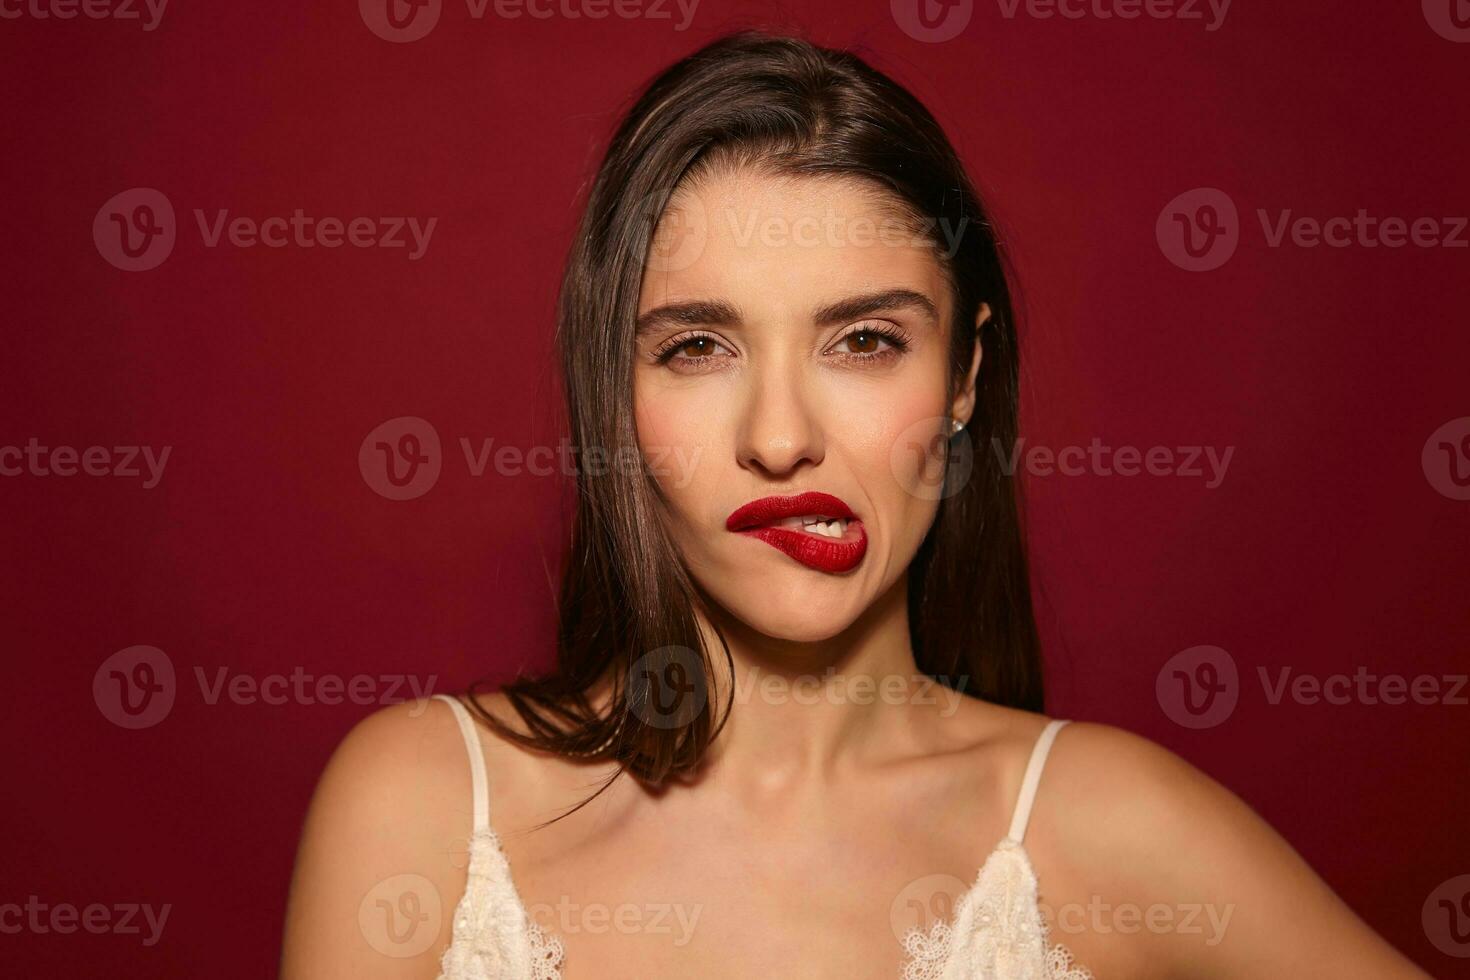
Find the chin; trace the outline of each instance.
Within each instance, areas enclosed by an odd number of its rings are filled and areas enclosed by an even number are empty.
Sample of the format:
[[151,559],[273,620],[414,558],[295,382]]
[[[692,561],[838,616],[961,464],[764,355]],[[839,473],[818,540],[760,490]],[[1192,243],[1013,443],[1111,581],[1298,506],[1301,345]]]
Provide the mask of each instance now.
[[[744,590],[735,602],[721,602],[725,609],[747,627],[764,636],[779,640],[806,643],[825,641],[838,635],[851,626],[861,612],[860,606],[854,604],[849,608],[851,597],[837,594],[830,583],[822,583],[825,588],[805,588],[780,578],[765,578]],[[842,580],[833,580],[851,587],[856,584]]]

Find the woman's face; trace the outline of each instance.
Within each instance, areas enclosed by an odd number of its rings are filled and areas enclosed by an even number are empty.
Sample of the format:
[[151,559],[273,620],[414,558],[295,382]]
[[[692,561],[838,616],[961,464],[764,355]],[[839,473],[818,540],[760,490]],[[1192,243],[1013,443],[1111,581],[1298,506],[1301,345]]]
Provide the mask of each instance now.
[[[698,584],[723,608],[763,635],[794,641],[822,640],[841,632],[903,576],[934,519],[943,475],[947,418],[969,419],[979,350],[958,398],[949,400],[948,348],[952,300],[935,247],[900,215],[891,198],[858,180],[776,177],[742,170],[709,174],[677,192],[660,222],[641,286],[635,371],[635,408],[640,446],[671,509],[675,538]],[[811,527],[815,518],[838,519]]]

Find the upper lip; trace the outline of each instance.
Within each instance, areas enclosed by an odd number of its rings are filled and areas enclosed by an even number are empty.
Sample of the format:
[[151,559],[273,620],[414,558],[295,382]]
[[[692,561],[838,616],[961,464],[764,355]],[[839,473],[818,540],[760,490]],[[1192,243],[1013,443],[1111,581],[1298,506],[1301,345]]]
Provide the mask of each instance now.
[[770,496],[754,500],[741,506],[727,518],[726,526],[728,531],[737,531],[767,525],[786,518],[806,515],[819,516],[829,519],[855,519],[855,515],[842,500],[829,494],[815,491],[786,496]]

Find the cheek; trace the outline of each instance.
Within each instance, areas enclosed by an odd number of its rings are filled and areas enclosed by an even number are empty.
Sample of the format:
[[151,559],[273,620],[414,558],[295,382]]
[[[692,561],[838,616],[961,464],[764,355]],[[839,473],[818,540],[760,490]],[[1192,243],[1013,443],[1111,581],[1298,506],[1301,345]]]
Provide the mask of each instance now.
[[715,415],[718,406],[709,404],[708,398],[692,387],[681,390],[635,379],[634,410],[640,452],[666,497],[690,518],[696,516],[681,502],[708,499],[709,465],[720,423]]
[[937,499],[923,489],[943,474],[946,447],[940,434],[945,431],[949,407],[946,394],[947,375],[937,347],[925,346],[895,373],[859,383],[838,384],[829,389],[831,434],[841,445],[880,511],[905,520],[915,512],[911,507]]
[[911,529],[920,539],[932,520],[937,500],[942,496],[946,463],[946,405],[936,385],[890,390],[880,404],[870,404],[861,410],[861,435],[855,445],[880,517],[890,533],[905,538]]

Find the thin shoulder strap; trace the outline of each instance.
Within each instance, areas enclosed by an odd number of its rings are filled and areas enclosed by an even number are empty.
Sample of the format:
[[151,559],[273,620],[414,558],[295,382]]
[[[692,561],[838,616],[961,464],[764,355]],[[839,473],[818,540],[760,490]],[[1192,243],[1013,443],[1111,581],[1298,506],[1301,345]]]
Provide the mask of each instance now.
[[1058,731],[1069,722],[1061,719],[1053,719],[1046,726],[1036,741],[1027,766],[1007,837],[1019,843],[1023,840],[1028,823],[1043,768],[1052,744]]
[[488,805],[488,784],[483,752],[475,724],[469,712],[457,698],[443,694],[434,694],[435,698],[445,701],[453,711],[463,736],[470,763],[473,799],[473,830],[477,833],[489,828]]

